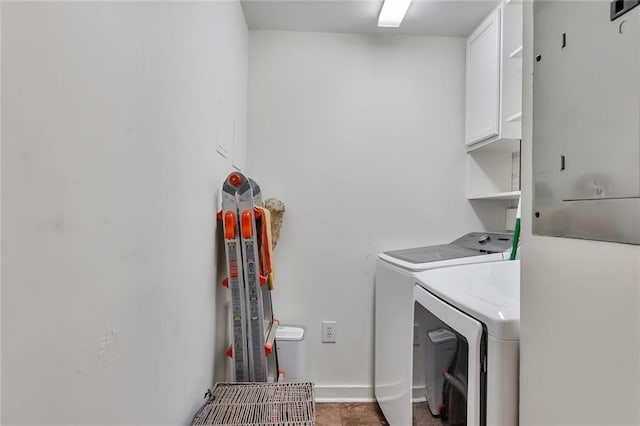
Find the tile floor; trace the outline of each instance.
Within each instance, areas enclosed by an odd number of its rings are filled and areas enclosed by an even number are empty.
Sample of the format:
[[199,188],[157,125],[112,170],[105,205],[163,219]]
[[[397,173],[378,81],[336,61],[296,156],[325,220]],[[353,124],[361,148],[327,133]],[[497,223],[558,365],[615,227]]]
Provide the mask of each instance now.
[[[316,426],[365,426],[388,425],[377,403],[316,403]],[[426,403],[422,403],[413,405],[413,426],[440,426],[442,423],[437,419],[432,417],[428,410]]]
[[316,403],[316,426],[365,426],[388,425],[377,404],[378,403]]

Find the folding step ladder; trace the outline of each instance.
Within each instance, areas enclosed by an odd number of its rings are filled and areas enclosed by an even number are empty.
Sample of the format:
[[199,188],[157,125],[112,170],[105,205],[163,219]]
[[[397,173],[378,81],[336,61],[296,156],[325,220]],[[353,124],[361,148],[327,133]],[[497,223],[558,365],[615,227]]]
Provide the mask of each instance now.
[[231,290],[231,331],[233,342],[226,354],[233,359],[233,382],[274,382],[278,380],[277,356],[274,345],[278,322],[273,317],[271,295],[266,282],[266,278],[260,274],[259,241],[256,220],[262,216],[261,211],[255,207],[254,202],[261,204],[260,188],[255,182],[238,172],[233,172],[227,178],[223,186],[222,207],[219,217],[222,221],[228,277],[222,283]]

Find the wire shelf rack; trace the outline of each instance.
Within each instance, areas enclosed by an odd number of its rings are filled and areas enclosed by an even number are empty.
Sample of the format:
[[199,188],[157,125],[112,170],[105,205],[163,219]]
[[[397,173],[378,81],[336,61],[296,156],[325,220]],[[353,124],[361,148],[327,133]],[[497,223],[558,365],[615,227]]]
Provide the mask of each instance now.
[[193,425],[219,426],[310,426],[315,425],[315,409],[313,383],[297,383],[280,382],[276,383],[217,383],[211,397],[194,417]]

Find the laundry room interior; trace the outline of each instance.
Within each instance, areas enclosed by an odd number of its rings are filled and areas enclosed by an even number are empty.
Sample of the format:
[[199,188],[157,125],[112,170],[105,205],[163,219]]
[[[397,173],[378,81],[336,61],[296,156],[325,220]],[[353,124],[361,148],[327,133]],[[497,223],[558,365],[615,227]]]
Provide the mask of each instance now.
[[[383,15],[394,0],[228,0],[223,1],[73,2],[0,1],[0,243],[0,423],[4,425],[226,424],[295,425],[640,425],[640,69],[640,0],[398,0],[403,13]],[[266,420],[214,420],[216,410],[226,409],[222,392],[252,386],[279,396]],[[264,409],[265,405],[250,401],[245,411]]]

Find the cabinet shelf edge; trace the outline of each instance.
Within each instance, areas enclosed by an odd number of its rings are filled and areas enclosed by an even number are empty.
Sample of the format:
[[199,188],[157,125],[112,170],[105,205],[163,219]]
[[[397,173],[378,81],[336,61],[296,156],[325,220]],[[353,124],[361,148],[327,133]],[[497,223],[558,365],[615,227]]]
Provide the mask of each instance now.
[[466,198],[469,200],[516,200],[521,196],[521,191],[511,191],[507,192],[504,192],[488,194],[478,195],[471,195]]

